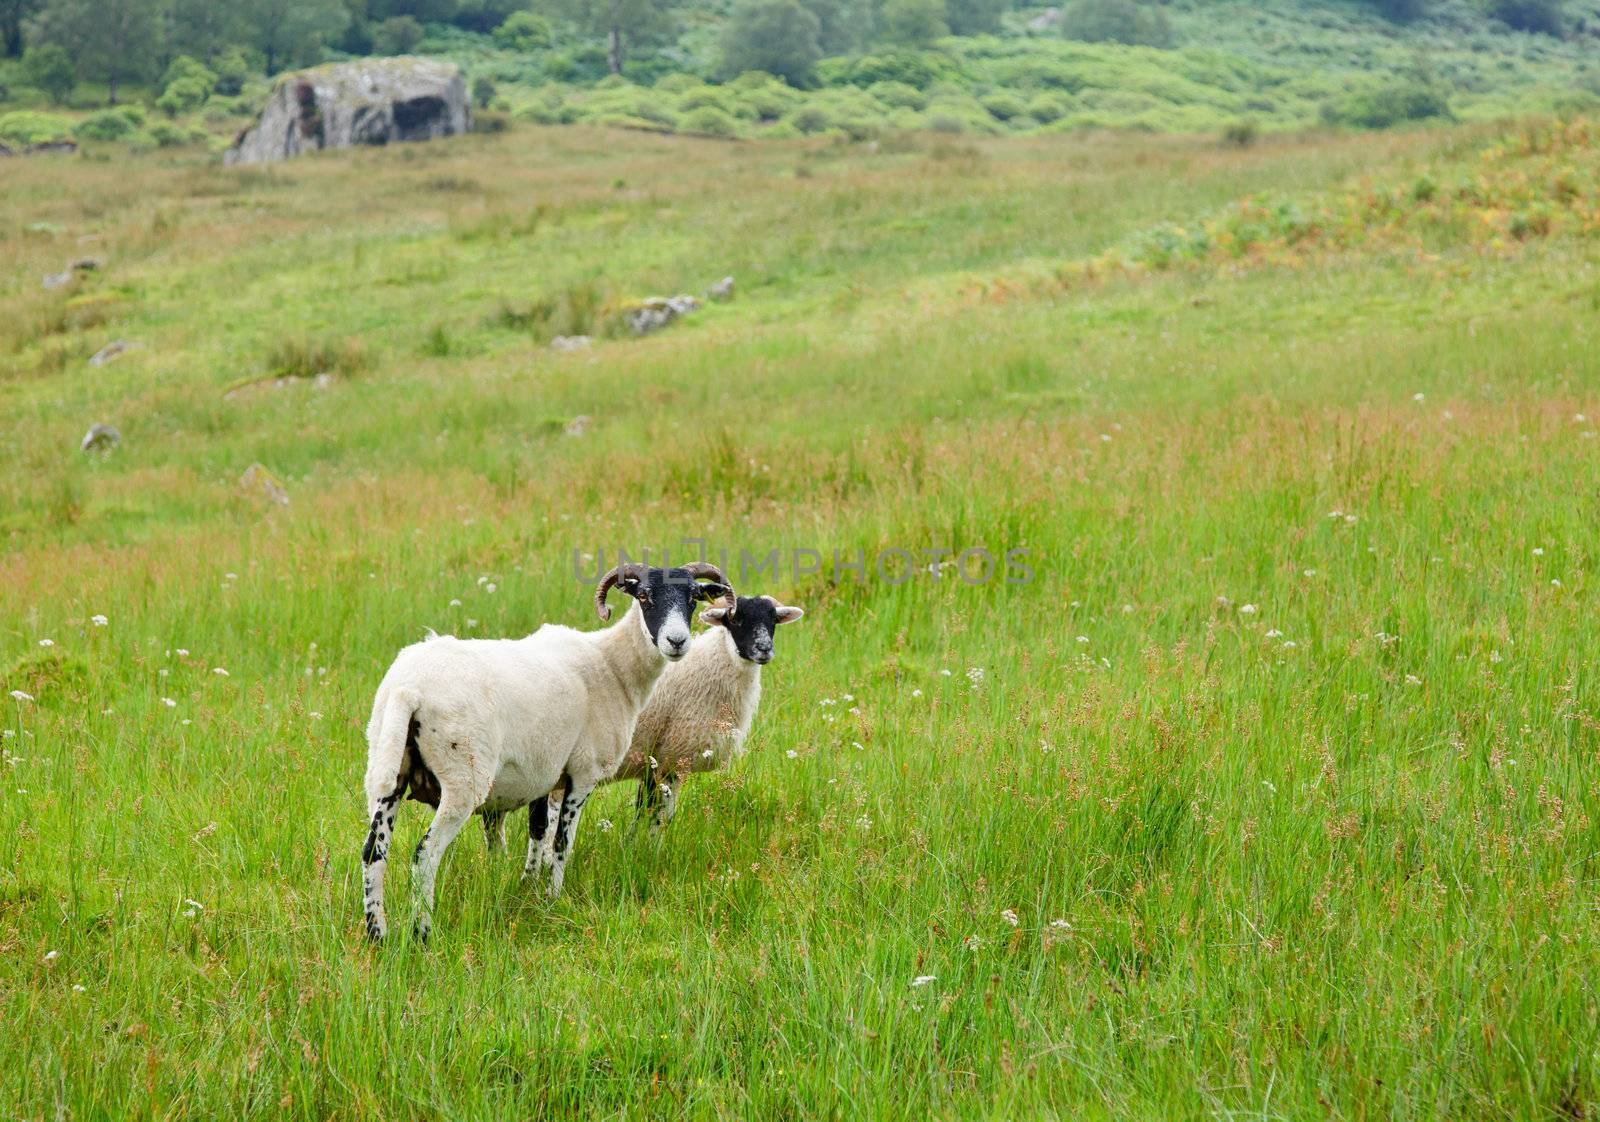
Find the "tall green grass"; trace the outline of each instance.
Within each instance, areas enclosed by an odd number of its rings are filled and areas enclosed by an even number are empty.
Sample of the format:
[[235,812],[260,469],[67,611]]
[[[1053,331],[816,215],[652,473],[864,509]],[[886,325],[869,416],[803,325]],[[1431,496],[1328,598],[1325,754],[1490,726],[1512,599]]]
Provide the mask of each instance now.
[[[1596,241],[1575,227],[1495,248],[1372,237],[1333,253],[1057,278],[1164,220],[1191,224],[1260,189],[1339,199],[1361,166],[1383,183],[1450,177],[1492,139],[1476,134],[1265,143],[1246,152],[1174,140],[990,142],[962,157],[782,145],[747,150],[565,131],[321,159],[249,176],[152,156],[119,168],[26,165],[7,199],[0,312],[28,330],[0,356],[4,552],[0,552],[0,840],[0,1103],[17,1116],[1211,1117],[1582,1117],[1595,1110],[1599,693],[1594,673],[1592,493],[1599,482]],[[688,534],[738,550],[1027,549],[1029,584],[785,571],[749,584],[809,610],[780,640],[746,760],[689,785],[661,843],[631,836],[632,790],[605,789],[591,802],[562,901],[548,902],[466,830],[443,866],[433,946],[366,946],[359,925],[362,727],[387,660],[424,631],[517,636],[548,620],[594,627],[571,552],[673,545]],[[595,278],[620,296],[695,289],[731,270],[738,294],[655,336],[561,356],[498,315]],[[35,278],[91,234],[122,303],[105,323],[59,326]],[[359,374],[223,397],[229,385],[324,348],[331,361],[359,341]],[[41,347],[95,344],[110,332],[145,344],[110,366],[39,369]],[[109,459],[77,457],[73,443],[92,419],[115,420],[127,439]],[[289,508],[262,506],[236,483],[255,460],[286,480]],[[471,165],[489,186],[468,200],[411,188]],[[546,218],[506,238],[461,234],[539,205]],[[409,804],[394,851],[408,853],[428,815]],[[390,897],[402,918],[409,876],[396,861]]]

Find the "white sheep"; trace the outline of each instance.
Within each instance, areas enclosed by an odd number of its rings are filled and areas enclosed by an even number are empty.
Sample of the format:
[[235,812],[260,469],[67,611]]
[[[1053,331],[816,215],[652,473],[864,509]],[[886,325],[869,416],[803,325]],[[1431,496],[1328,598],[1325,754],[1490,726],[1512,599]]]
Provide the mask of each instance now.
[[[638,716],[667,662],[681,659],[691,646],[689,624],[695,601],[732,597],[723,575],[715,566],[700,562],[669,570],[628,563],[606,573],[595,591],[595,607],[602,621],[611,618],[605,595],[615,585],[635,600],[618,624],[592,633],[549,624],[521,640],[465,640],[437,636],[401,650],[379,687],[368,729],[369,755],[365,785],[371,826],[363,852],[366,923],[369,936],[381,940],[386,930],[383,896],[384,869],[398,804],[405,796],[436,806],[435,817],[416,851],[417,932],[424,940],[430,932],[435,878],[441,857],[471,814],[498,815],[537,802],[541,810],[555,785],[565,786],[551,853],[551,896],[560,894],[566,859],[584,802],[596,784],[612,776],[626,751]],[[526,873],[534,868],[535,847],[530,844]]]
[[[745,752],[745,742],[761,696],[760,668],[773,658],[775,627],[802,619],[803,609],[781,604],[770,596],[738,597],[731,606],[712,607],[701,613],[701,619],[712,626],[694,640],[686,657],[666,669],[635,725],[632,742],[617,771],[608,780],[639,779],[638,807],[652,813],[652,829],[662,829],[674,814],[681,775],[720,770]],[[530,812],[530,847],[547,844],[537,808]]]

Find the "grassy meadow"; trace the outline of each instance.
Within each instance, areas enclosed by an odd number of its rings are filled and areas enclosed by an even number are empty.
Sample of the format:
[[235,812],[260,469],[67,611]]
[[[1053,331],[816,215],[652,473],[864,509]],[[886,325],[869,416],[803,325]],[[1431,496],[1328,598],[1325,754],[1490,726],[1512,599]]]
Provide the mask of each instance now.
[[[0,1113],[16,1118],[809,1117],[1588,1118],[1600,1110],[1600,642],[1591,574],[1600,564],[1600,124],[1582,119],[1378,134],[1269,137],[1249,149],[1158,135],[728,143],[616,131],[533,128],[237,170],[190,151],[9,161],[0,219]],[[469,827],[444,861],[432,944],[366,944],[360,905],[365,720],[392,654],[425,632],[518,636],[546,621],[598,627],[572,553],[670,547],[688,536],[724,551],[1026,550],[1031,582],[784,570],[744,582],[808,610],[780,635],[746,758],[728,773],[691,780],[661,842],[631,835],[632,786],[591,799],[559,902],[518,884],[524,818],[498,858]],[[646,339],[618,333],[613,310],[650,293],[697,292],[731,272],[737,293]],[[116,424],[124,444],[106,457],[76,451],[90,423]],[[254,462],[282,482],[286,507],[239,484]],[[404,805],[394,854],[410,853],[429,812]],[[39,279],[86,255],[101,267],[52,292]],[[402,932],[410,870],[394,860],[389,900]],[[557,354],[551,336],[593,333],[592,349]],[[101,367],[86,360],[114,339],[134,345]]]

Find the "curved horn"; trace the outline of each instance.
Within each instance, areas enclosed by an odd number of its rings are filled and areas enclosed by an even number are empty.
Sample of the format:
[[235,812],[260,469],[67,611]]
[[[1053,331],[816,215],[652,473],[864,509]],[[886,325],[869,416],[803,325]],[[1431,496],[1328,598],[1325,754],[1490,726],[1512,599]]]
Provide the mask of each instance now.
[[719,567],[707,562],[695,561],[684,564],[681,568],[697,580],[704,579],[709,579],[721,584],[730,584]]
[[736,595],[731,584],[720,568],[713,564],[701,561],[693,561],[685,564],[681,567],[696,580],[711,580],[728,588],[727,594],[721,599],[726,608],[729,616],[733,614],[736,604]]
[[611,619],[612,612],[606,600],[608,592],[619,580],[629,576],[641,578],[646,570],[646,566],[636,563],[631,563],[613,568],[602,577],[596,588],[594,600],[596,610],[601,622],[607,622]]

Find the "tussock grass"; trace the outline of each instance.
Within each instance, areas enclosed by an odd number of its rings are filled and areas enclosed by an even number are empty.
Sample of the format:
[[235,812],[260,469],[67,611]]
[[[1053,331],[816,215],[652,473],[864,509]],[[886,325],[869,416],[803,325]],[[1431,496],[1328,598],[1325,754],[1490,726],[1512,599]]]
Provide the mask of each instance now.
[[[6,219],[98,234],[138,352],[103,369],[24,379],[43,343],[0,355],[7,435],[0,447],[0,728],[6,736],[0,824],[0,1104],[17,1114],[326,1117],[434,1115],[825,1117],[1583,1116],[1596,1110],[1600,688],[1595,677],[1592,494],[1600,483],[1597,244],[1574,219],[1527,240],[1360,238],[1332,252],[1059,277],[1167,221],[1189,227],[1254,194],[1343,199],[1353,176],[1448,185],[1495,137],[1455,130],[1376,138],[1266,137],[1245,150],[1154,137],[972,143],[973,175],[942,174],[928,152],[708,143],[572,129],[315,160],[198,191],[193,167],[155,155],[122,166],[22,164],[8,183]],[[629,837],[632,790],[604,790],[590,804],[563,900],[549,904],[467,830],[444,865],[434,946],[366,947],[359,929],[362,733],[373,688],[394,651],[424,631],[517,636],[547,620],[594,626],[572,553],[675,545],[686,534],[738,551],[923,549],[1027,549],[1028,584],[784,571],[746,583],[809,609],[780,639],[747,759],[690,785],[660,846]],[[653,337],[554,356],[524,309],[552,292],[694,290],[731,271],[739,294]],[[296,356],[358,340],[371,369],[321,391],[223,400],[215,392],[282,338]],[[549,218],[516,239],[457,236],[524,197],[549,205]],[[0,240],[0,276],[31,277],[63,254],[60,243]],[[292,505],[269,511],[238,496],[238,472],[259,460],[286,482]],[[489,165],[504,196],[483,202],[418,186]],[[118,423],[124,447],[90,462],[71,450],[91,419]],[[0,314],[37,307],[36,281],[0,287]],[[151,238],[149,215],[187,199],[167,241]],[[427,813],[408,805],[394,852],[416,844]],[[394,862],[390,896],[402,918],[409,874]],[[580,439],[550,419],[593,417]]]

